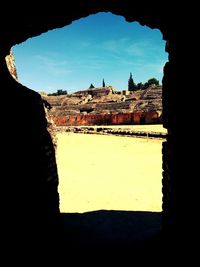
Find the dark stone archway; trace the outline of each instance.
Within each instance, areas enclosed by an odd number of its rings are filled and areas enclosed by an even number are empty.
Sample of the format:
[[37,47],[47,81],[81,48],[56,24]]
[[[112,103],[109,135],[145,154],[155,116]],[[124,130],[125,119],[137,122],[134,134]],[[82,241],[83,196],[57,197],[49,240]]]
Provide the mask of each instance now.
[[[146,5],[142,2],[134,2],[134,9],[131,1],[122,0],[116,1],[108,0],[96,1],[90,0],[86,1],[74,0],[67,8],[63,9],[62,5],[55,7],[54,13],[45,13],[34,15],[25,12],[23,16],[15,14],[6,21],[1,17],[0,22],[1,37],[0,42],[0,84],[3,89],[3,96],[8,102],[9,109],[4,109],[3,122],[6,127],[5,139],[8,144],[4,154],[5,165],[11,162],[10,155],[12,155],[12,168],[7,169],[4,176],[5,188],[9,188],[5,195],[10,195],[13,205],[13,216],[20,216],[19,229],[24,233],[27,225],[33,225],[32,214],[36,214],[34,223],[40,233],[51,228],[52,235],[58,224],[59,204],[57,189],[57,174],[52,143],[46,130],[46,123],[44,113],[39,95],[18,83],[10,76],[5,63],[5,56],[9,54],[10,48],[14,45],[22,42],[31,37],[36,36],[51,29],[62,27],[69,24],[74,20],[99,12],[111,12],[117,15],[123,15],[128,22],[138,21],[142,25],[160,29],[163,35],[163,39],[167,41],[166,50],[169,54],[169,60],[164,67],[163,88],[163,124],[168,130],[167,142],[163,146],[163,229],[170,244],[181,244],[180,239],[184,230],[184,236],[190,237],[187,226],[190,221],[185,211],[189,206],[190,201],[185,199],[186,192],[192,190],[193,186],[188,185],[186,175],[195,174],[191,170],[194,166],[189,164],[189,158],[192,154],[191,145],[182,141],[191,137],[189,133],[184,131],[184,123],[188,118],[187,114],[183,115],[183,105],[187,100],[187,95],[178,93],[185,88],[185,83],[182,78],[188,74],[190,66],[183,63],[189,58],[189,51],[185,49],[184,59],[182,52],[186,46],[185,37],[186,33],[182,33],[180,25],[184,22],[186,13],[183,8],[179,14],[174,6],[159,4],[151,2]],[[33,213],[28,213],[29,221],[23,224],[27,214],[27,202],[31,205]],[[183,146],[191,152],[187,155],[181,150]],[[6,211],[10,207],[5,197],[5,205]],[[192,109],[192,103],[187,103],[187,110]],[[50,158],[46,157],[47,148]],[[49,168],[50,161],[53,167]]]

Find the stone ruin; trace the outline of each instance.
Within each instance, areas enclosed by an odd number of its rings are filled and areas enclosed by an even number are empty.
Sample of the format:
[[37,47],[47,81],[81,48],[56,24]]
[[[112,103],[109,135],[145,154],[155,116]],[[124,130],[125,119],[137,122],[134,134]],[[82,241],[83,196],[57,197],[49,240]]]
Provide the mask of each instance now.
[[68,126],[107,125],[155,124],[162,123],[162,86],[155,86],[151,85],[148,89],[140,90],[125,95],[123,92],[118,92],[111,86],[106,87],[94,88],[76,92],[72,94],[56,96],[41,96],[49,102],[52,108],[49,112],[49,115],[57,126]]

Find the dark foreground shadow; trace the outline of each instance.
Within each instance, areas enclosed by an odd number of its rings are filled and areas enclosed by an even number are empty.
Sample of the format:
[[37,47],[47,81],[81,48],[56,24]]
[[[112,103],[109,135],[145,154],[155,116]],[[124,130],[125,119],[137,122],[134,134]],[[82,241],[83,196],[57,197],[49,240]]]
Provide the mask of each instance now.
[[64,250],[76,255],[84,255],[88,254],[99,255],[106,255],[112,257],[114,254],[115,260],[118,255],[125,256],[135,257],[139,255],[147,256],[147,252],[150,255],[159,253],[159,249],[162,247],[161,226],[162,216],[161,212],[130,211],[116,211],[101,210],[79,214],[81,213],[61,213],[61,220],[63,224],[63,246]]

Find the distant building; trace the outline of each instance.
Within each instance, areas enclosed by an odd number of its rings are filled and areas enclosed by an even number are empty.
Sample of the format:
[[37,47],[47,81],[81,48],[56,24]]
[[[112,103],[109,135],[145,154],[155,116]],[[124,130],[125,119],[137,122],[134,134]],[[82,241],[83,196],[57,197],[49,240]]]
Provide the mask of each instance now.
[[82,96],[91,95],[92,97],[95,96],[103,96],[111,94],[113,94],[113,88],[110,86],[106,87],[108,86],[104,87],[102,87],[90,88],[86,90],[79,91],[74,93],[76,96],[76,94]]

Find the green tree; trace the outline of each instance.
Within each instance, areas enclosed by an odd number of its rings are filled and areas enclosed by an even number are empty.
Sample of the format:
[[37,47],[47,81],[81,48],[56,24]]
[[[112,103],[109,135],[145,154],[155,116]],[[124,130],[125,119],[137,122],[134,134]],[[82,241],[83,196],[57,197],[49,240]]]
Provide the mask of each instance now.
[[144,85],[144,89],[145,89],[154,84],[157,86],[159,85],[159,81],[155,78],[150,78]]
[[150,78],[147,83],[148,83],[149,86],[153,84],[154,84],[158,86],[159,84],[159,80],[158,80],[155,78]]
[[47,96],[56,96],[63,95],[67,95],[68,93],[66,90],[58,89],[57,92],[47,94],[49,95]]
[[94,88],[95,88],[93,84],[91,83],[90,87],[89,88],[89,89]]
[[139,90],[144,89],[144,84],[141,82],[137,84],[137,89]]
[[57,91],[57,95],[67,95],[68,94],[66,90],[58,89]]
[[130,73],[130,76],[128,82],[128,90],[130,91],[134,91],[138,88],[137,87],[132,77],[132,73]]
[[105,87],[105,82],[103,78],[102,87]]

